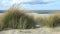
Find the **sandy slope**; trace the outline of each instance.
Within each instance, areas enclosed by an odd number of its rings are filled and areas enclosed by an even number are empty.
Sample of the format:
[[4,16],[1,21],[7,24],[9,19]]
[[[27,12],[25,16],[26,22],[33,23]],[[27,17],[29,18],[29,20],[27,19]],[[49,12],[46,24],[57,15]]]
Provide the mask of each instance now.
[[44,28],[32,29],[27,29],[23,30],[15,29],[3,31],[0,31],[0,34],[60,34],[60,29],[58,28],[45,28],[44,26]]

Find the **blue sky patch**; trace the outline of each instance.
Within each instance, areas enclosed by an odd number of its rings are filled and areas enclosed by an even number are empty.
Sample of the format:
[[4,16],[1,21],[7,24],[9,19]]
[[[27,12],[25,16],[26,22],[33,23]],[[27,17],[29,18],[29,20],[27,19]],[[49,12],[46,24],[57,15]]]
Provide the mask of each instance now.
[[19,6],[21,7],[19,8],[26,10],[24,9],[29,10],[60,10],[60,0],[0,0],[0,10],[5,10],[9,9],[12,5],[16,3],[17,4],[21,4]]

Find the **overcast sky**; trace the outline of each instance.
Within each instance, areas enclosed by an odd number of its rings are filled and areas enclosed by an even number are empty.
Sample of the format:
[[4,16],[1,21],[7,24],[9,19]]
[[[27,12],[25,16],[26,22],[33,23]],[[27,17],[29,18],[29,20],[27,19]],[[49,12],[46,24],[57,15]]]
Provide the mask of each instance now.
[[16,4],[20,4],[21,9],[34,10],[60,10],[60,0],[0,0],[0,10],[7,10],[7,9],[11,7],[9,6],[11,6],[16,3]]

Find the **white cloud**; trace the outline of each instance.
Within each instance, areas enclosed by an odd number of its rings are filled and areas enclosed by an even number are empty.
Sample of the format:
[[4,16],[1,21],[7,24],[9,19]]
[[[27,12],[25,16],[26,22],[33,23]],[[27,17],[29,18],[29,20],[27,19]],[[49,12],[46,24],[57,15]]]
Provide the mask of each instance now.
[[33,1],[40,2],[51,2],[56,0],[20,0],[18,1],[25,2],[35,2]]
[[8,3],[8,0],[1,0],[0,2],[0,6],[4,7],[10,5],[11,5],[10,0]]
[[27,2],[32,2],[34,0],[12,0],[12,4],[16,3]]
[[40,3],[38,2],[43,2],[41,3],[46,2],[51,2],[56,0],[0,0],[0,7],[7,7],[8,5],[8,7],[16,3],[18,4],[21,3],[28,2],[26,3],[31,2],[33,3],[30,4],[35,4],[33,2]]
[[54,0],[28,0],[30,1],[26,0],[22,0],[21,3],[24,4],[45,4],[50,3],[56,1]]
[[42,2],[52,2],[56,0],[54,0],[42,0]]
[[1,3],[3,5],[11,4],[9,5],[13,4],[18,3],[24,2],[22,3],[27,2],[51,2],[56,0],[1,0],[0,4]]

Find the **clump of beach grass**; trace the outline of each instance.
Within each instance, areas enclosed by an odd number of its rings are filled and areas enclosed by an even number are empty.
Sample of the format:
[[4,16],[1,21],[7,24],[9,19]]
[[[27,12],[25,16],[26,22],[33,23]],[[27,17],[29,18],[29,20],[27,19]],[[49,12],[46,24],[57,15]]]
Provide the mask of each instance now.
[[50,28],[53,27],[60,26],[60,14],[58,13],[59,14],[54,13],[56,14],[49,14],[51,15],[49,17],[45,17],[47,16],[41,17],[41,16],[36,20],[39,21],[40,25],[42,24],[44,26],[40,26],[42,27],[45,26]]
[[15,9],[10,9],[12,10],[8,10],[2,18],[1,23],[2,23],[1,26],[2,29],[9,28],[17,28],[17,27],[19,23],[20,17],[26,15],[19,10]]
[[50,16],[48,22],[50,27],[56,27],[60,26],[60,14],[58,13],[59,14],[55,13],[54,14],[50,14],[52,15]]
[[35,23],[33,19],[33,17],[29,17],[28,14],[27,16],[23,10],[15,9],[16,8],[12,8],[8,10],[7,11],[3,16],[0,22],[0,30],[9,29],[28,29],[35,28]]
[[41,18],[43,24],[48,27],[53,27],[51,28],[60,26],[60,14],[58,13],[54,13],[52,14],[48,17],[45,17]]
[[55,14],[53,18],[53,27],[56,27],[60,26],[60,14]]

